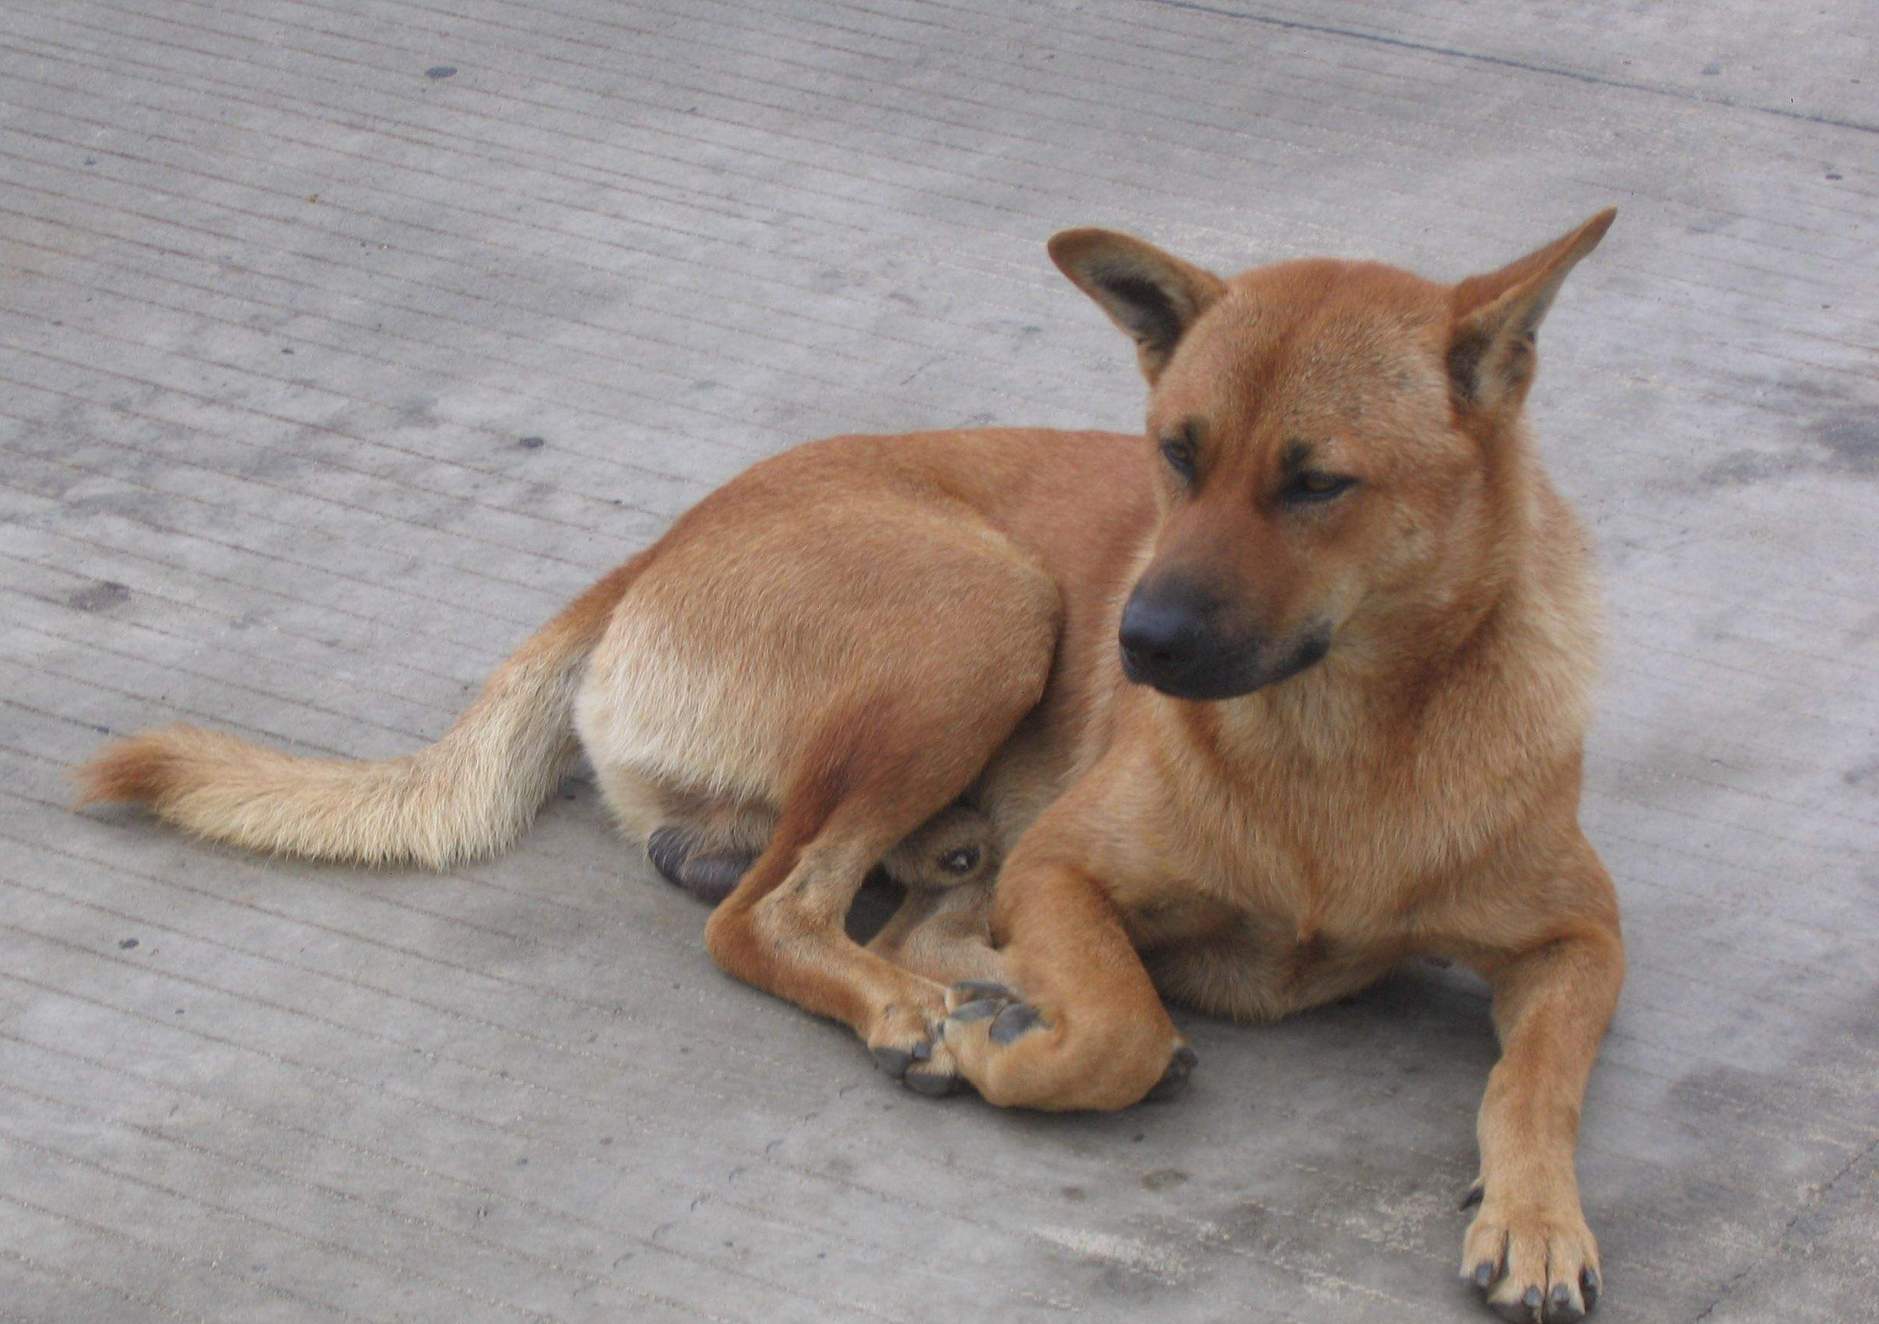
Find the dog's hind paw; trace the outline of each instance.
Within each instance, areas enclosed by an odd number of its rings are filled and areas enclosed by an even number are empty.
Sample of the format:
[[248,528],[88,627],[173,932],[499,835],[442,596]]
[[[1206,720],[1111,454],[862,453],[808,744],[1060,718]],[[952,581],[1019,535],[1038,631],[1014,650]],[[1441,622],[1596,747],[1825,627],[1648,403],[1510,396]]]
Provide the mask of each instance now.
[[648,859],[660,876],[700,900],[715,906],[731,893],[756,859],[754,851],[699,850],[699,843],[691,833],[682,828],[664,827],[653,832],[647,842]]

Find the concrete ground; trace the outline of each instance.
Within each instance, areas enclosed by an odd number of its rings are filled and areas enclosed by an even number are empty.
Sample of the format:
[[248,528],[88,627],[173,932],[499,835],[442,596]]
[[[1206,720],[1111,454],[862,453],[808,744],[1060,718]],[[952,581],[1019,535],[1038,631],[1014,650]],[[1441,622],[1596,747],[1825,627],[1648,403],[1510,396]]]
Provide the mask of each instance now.
[[1494,1052],[1481,988],[1459,975],[1406,974],[1356,1001],[1262,1031],[1188,1018],[1204,1062],[1184,1101],[1101,1118],[1043,1118],[903,1095],[843,1033],[718,976],[701,948],[702,914],[620,845],[578,780],[508,858],[434,877],[280,865],[190,843],[126,812],[70,813],[64,771],[108,734],[183,718],[310,750],[387,756],[438,735],[493,664],[571,594],[748,461],[821,433],[993,421],[1138,427],[1142,395],[1126,345],[1047,264],[1044,237],[1071,223],[1127,227],[1222,269],[1312,252],[1377,256],[1447,278],[1499,264],[1612,202],[1622,218],[1554,311],[1533,409],[1553,471],[1594,527],[1610,598],[1610,662],[1587,772],[1586,821],[1623,889],[1632,975],[1586,1105],[1581,1183],[1605,1255],[1610,1322],[1879,1319],[1879,904],[1879,379],[1879,23],[1870,4],[1190,3],[1113,0],[557,0],[3,0],[0,37],[0,1320],[287,1320],[1471,1320],[1478,1310],[1454,1279],[1477,1100]]

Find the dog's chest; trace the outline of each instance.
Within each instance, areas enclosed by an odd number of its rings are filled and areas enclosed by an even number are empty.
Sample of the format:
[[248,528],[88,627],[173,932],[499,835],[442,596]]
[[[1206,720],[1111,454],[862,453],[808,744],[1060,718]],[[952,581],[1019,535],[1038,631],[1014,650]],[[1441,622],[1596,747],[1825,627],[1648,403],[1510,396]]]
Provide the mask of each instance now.
[[1193,869],[1193,879],[1207,896],[1267,934],[1267,942],[1280,938],[1300,950],[1299,960],[1313,960],[1387,935],[1410,879],[1418,872],[1423,861],[1402,850],[1389,825],[1359,816],[1315,819],[1307,813],[1276,820],[1264,816],[1244,823],[1243,829],[1207,843]]
[[1407,862],[1362,840],[1338,841],[1332,836],[1300,843],[1270,833],[1246,832],[1228,845],[1186,862],[1185,877],[1169,877],[1119,896],[1133,941],[1153,958],[1158,980],[1176,998],[1221,1014],[1260,1020],[1348,994],[1370,982],[1413,948]]
[[1352,993],[1373,981],[1404,954],[1404,945],[1367,928],[1299,928],[1289,917],[1248,912],[1202,916],[1192,907],[1132,914],[1130,927],[1161,990],[1176,1000],[1208,1012],[1246,1020],[1271,1019]]

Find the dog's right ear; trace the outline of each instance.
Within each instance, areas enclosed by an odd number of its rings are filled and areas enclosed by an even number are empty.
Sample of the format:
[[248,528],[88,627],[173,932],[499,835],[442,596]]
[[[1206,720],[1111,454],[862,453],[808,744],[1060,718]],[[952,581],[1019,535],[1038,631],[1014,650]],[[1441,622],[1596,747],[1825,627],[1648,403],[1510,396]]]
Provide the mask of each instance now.
[[1092,298],[1122,330],[1136,341],[1141,369],[1151,385],[1166,365],[1181,337],[1226,288],[1220,279],[1135,237],[1112,231],[1087,228],[1062,231],[1050,238],[1047,248],[1054,263],[1076,286]]
[[1616,209],[1607,208],[1553,242],[1492,273],[1470,277],[1453,288],[1453,315],[1447,361],[1454,396],[1460,408],[1485,417],[1519,410],[1537,366],[1536,333],[1560,287],[1575,265],[1596,247],[1616,217]]

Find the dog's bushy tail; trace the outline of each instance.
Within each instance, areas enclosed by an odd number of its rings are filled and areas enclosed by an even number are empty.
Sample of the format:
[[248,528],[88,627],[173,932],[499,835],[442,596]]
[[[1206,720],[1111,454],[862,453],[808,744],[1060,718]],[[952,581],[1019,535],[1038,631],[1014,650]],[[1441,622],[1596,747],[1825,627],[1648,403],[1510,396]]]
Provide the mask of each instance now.
[[264,852],[352,864],[415,863],[436,868],[503,850],[524,831],[555,786],[575,747],[571,711],[586,659],[601,637],[613,607],[636,575],[637,559],[598,582],[514,653],[489,679],[477,699],[438,742],[412,755],[376,762],[291,756],[226,734],[183,725],[149,730],[108,746],[76,771],[81,805],[101,801],[141,802],[165,820],[200,836]]

